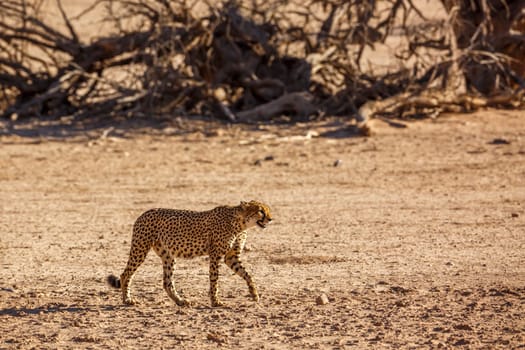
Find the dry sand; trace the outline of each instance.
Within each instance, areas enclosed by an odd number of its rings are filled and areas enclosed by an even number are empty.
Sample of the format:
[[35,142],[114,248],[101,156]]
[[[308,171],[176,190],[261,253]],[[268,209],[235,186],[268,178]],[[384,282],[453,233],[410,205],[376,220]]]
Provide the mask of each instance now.
[[[370,138],[349,138],[343,124],[336,121],[285,128],[269,127],[249,131],[236,127],[178,135],[176,126],[166,122],[161,129],[144,133],[118,128],[109,130],[105,138],[67,137],[51,140],[45,137],[19,137],[16,131],[0,137],[0,349],[147,348],[205,349],[209,348],[276,349],[302,348],[357,349],[463,348],[506,349],[525,347],[525,125],[522,112],[486,111],[468,115],[446,116],[435,121],[411,122],[406,129],[392,128],[377,120],[374,125],[375,135]],[[182,309],[171,301],[162,288],[160,259],[152,252],[135,277],[133,292],[143,303],[135,308],[122,305],[119,292],[104,283],[108,273],[120,274],[126,263],[133,221],[143,211],[156,206],[201,210],[254,198],[271,204],[276,220],[265,230],[250,230],[244,260],[258,283],[262,298],[258,305],[249,299],[245,282],[222,266],[220,284],[226,308],[209,308],[207,259],[178,260],[175,283],[196,306]],[[324,293],[329,303],[320,306],[316,301]],[[308,130],[321,135],[305,139]],[[88,135],[102,135],[99,129]]]

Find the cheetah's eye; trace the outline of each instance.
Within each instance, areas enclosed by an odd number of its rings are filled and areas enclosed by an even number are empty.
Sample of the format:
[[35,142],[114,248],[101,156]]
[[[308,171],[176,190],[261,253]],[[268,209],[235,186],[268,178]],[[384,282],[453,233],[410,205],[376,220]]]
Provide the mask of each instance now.
[[262,220],[267,220],[268,222],[272,221],[272,219],[268,217],[265,211],[264,210],[260,210],[259,212],[262,216]]

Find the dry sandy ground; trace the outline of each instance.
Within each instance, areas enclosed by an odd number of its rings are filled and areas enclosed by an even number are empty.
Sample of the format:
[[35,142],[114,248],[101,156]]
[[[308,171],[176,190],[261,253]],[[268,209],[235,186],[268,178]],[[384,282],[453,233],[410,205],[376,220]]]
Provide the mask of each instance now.
[[[40,137],[0,136],[0,349],[87,348],[171,348],[192,349],[223,348],[264,349],[431,348],[508,349],[525,347],[525,122],[520,112],[487,111],[469,115],[443,117],[435,121],[411,122],[406,129],[392,128],[377,120],[373,138],[348,138],[343,124],[335,122],[296,126],[287,130],[271,127],[248,131],[233,127],[210,133],[195,132],[179,135],[167,121],[164,129],[143,133],[114,129],[104,138],[70,137],[55,141]],[[176,284],[195,305],[189,309],[174,306],[162,288],[160,259],[152,252],[136,276],[133,293],[143,302],[138,307],[123,306],[118,292],[104,283],[108,273],[120,274],[126,263],[133,221],[143,211],[156,206],[201,210],[254,198],[271,204],[276,220],[265,230],[251,230],[244,258],[259,285],[263,297],[257,305],[249,299],[245,283],[222,265],[220,281],[226,308],[209,308],[207,258],[177,261]],[[318,306],[315,299],[325,292],[330,303]],[[322,133],[319,137],[303,138],[309,129]]]

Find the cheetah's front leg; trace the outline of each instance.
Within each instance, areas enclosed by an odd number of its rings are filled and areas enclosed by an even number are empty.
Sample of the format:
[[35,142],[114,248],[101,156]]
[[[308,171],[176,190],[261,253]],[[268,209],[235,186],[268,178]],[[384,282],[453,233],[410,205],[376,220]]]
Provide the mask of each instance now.
[[224,260],[227,266],[231,268],[234,272],[245,280],[248,286],[250,294],[255,302],[259,302],[259,295],[254,281],[253,280],[252,276],[248,273],[243,265],[239,255],[236,251],[230,250],[225,256]]
[[259,301],[259,295],[255,284],[250,274],[247,272],[240,259],[240,255],[244,247],[247,237],[245,230],[237,237],[232,246],[231,250],[226,253],[224,260],[227,266],[231,268],[235,273],[244,279],[247,283],[251,297],[257,302]]

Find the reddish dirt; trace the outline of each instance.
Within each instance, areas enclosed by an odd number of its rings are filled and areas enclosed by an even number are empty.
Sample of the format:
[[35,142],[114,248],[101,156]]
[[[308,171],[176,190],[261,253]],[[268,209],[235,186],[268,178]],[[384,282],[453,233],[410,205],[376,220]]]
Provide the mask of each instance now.
[[[168,121],[163,129],[143,133],[116,128],[100,138],[101,131],[53,140],[43,137],[1,136],[0,169],[0,348],[182,348],[186,349],[229,348],[334,348],[459,348],[505,349],[525,347],[525,211],[525,124],[521,112],[489,111],[469,115],[447,116],[434,121],[411,122],[406,129],[392,128],[379,121],[373,123],[374,136],[367,138],[348,137],[344,124],[332,122],[295,126],[291,128],[268,127],[250,131],[235,127],[178,135]],[[249,300],[245,283],[222,265],[220,284],[226,308],[209,308],[207,258],[177,261],[176,284],[195,305],[190,308],[178,308],[162,289],[160,260],[152,251],[135,278],[133,290],[142,305],[134,307],[123,306],[119,292],[104,283],[108,273],[120,274],[126,263],[133,221],[143,211],[156,206],[201,210],[254,198],[271,204],[276,220],[265,230],[251,229],[244,258],[263,295],[258,305]],[[316,301],[324,292],[329,303],[319,306]],[[308,130],[318,132],[318,137],[304,138]]]

